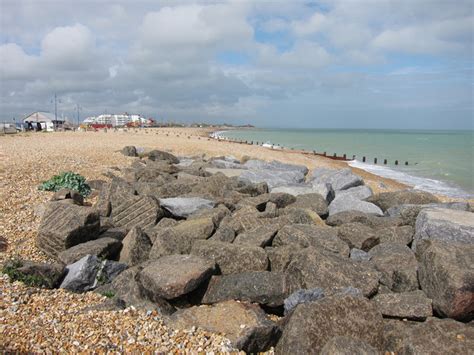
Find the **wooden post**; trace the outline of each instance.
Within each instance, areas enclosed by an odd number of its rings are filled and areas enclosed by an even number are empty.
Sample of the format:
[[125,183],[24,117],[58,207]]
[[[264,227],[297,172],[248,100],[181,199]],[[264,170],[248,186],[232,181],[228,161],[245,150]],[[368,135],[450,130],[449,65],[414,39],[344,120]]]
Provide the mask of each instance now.
[[323,156],[326,156],[326,152],[325,153],[324,151]]
[[384,165],[388,164],[387,163],[387,159],[384,159]]
[[333,156],[335,159],[337,157],[336,153],[334,153]]
[[374,158],[374,164],[377,164],[377,158]]
[[398,165],[398,160],[395,160],[395,165]]
[[343,154],[343,157],[345,161],[346,159],[346,154]]
[[407,166],[409,165],[407,160],[405,163],[406,167]]
[[366,157],[364,155],[362,161],[365,162],[366,162]]
[[355,160],[356,156],[357,155],[353,155],[352,158],[352,160]]

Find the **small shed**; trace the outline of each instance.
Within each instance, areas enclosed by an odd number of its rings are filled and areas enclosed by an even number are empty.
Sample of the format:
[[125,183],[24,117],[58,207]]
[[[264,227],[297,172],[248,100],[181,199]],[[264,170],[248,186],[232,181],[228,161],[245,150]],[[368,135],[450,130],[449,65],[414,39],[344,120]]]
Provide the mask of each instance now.
[[62,128],[65,122],[65,120],[58,117],[57,121],[53,113],[47,112],[38,111],[32,113],[28,115],[23,119],[23,123],[27,125],[28,123],[32,123],[33,127],[36,129],[38,123],[40,124],[42,129],[49,131],[54,131],[55,129]]

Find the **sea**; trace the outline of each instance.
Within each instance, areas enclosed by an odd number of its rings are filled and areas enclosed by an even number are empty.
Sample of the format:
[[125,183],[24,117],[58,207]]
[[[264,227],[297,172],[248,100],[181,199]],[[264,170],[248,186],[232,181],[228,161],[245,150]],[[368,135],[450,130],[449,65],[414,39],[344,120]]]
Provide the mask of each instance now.
[[[233,130],[218,132],[219,136],[262,143],[269,143],[291,149],[314,151],[321,153],[325,152],[331,156],[335,153],[339,156],[345,154],[350,160],[355,154],[355,159],[348,162],[351,166],[359,168],[383,177],[390,178],[409,185],[421,190],[456,198],[474,198],[474,131],[470,130],[461,131],[395,130],[327,129],[254,129]],[[377,158],[377,164],[374,164],[374,158]],[[361,161],[366,157],[366,162]],[[383,165],[386,158],[387,164]],[[398,159],[398,165],[394,164]]]

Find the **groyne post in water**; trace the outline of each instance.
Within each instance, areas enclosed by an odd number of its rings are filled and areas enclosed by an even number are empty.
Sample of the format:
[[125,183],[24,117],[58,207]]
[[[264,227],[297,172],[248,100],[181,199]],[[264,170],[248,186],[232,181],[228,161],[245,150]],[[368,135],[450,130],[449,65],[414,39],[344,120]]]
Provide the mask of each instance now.
[[366,158],[367,157],[363,156],[362,161],[363,162],[365,163],[366,162]]
[[395,165],[398,165],[398,160],[395,160]]
[[377,164],[377,158],[374,158],[374,164]]
[[356,156],[357,155],[353,155],[352,158],[352,160],[355,160]]
[[385,166],[387,163],[387,159],[384,159],[384,162],[383,162]]
[[343,154],[343,157],[345,161],[346,159],[346,154]]
[[324,151],[323,156],[326,156],[326,152],[325,153]]
[[409,165],[407,160],[405,163],[406,167],[407,166]]

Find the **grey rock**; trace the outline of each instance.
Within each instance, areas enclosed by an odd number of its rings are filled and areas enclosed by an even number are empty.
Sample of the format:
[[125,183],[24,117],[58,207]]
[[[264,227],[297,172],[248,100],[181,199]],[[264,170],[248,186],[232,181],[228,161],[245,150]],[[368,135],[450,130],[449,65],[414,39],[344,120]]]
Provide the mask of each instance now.
[[424,292],[420,290],[412,291],[411,292],[397,293],[377,294],[372,300],[375,304],[377,308],[382,314],[383,316],[415,320],[423,320],[432,315],[432,303],[431,299],[427,298]]
[[324,184],[329,183],[336,192],[340,190],[344,190],[364,184],[364,182],[361,177],[353,173],[351,169],[349,168],[335,170],[335,169],[318,168],[313,171],[310,179],[311,183],[316,184]]
[[122,243],[116,239],[110,238],[105,237],[76,245],[58,254],[58,258],[63,264],[67,265],[71,264],[81,259],[87,255],[94,255],[104,259],[113,259],[117,258],[119,254],[122,247]]
[[255,208],[259,211],[264,211],[268,202],[270,202],[275,204],[277,208],[283,208],[290,205],[296,201],[296,198],[292,195],[285,193],[275,193],[271,193],[263,194],[253,197],[244,198],[239,202],[238,207],[245,206],[250,206]]
[[275,187],[271,189],[271,192],[282,192],[290,194],[296,196],[307,194],[311,194],[316,193],[322,196],[328,203],[333,200],[335,194],[330,184],[299,184],[295,185],[291,185]]
[[379,238],[381,243],[399,243],[404,245],[408,245],[413,242],[414,230],[413,226],[394,226],[390,227],[376,228],[374,231]]
[[120,200],[116,205],[112,207],[112,219],[115,226],[124,228],[128,230],[136,226],[140,227],[144,229],[154,226],[164,215],[164,213],[160,206],[158,201],[155,198],[147,196],[136,196],[128,195],[127,197]]
[[298,165],[288,164],[276,161],[267,162],[261,160],[257,160],[249,160],[244,163],[244,166],[249,169],[258,170],[265,170],[288,171],[296,171],[305,176],[308,172],[308,168],[303,165]]
[[294,311],[285,327],[281,338],[275,350],[276,354],[287,354],[292,353],[297,354],[320,353],[326,343],[336,336],[346,336],[362,340],[375,348],[380,348],[383,340],[382,336],[383,324],[382,316],[368,300],[362,297],[347,296],[339,296],[326,297],[318,301],[298,305]]
[[242,244],[259,247],[264,247],[271,244],[272,241],[278,230],[276,226],[261,226],[238,235],[233,242],[236,244]]
[[37,247],[42,250],[45,254],[55,259],[59,253],[78,244],[86,242],[95,239],[99,236],[100,226],[99,214],[93,208],[69,204],[65,204],[59,202],[49,202],[46,207],[38,232],[36,243]]
[[153,234],[149,234],[153,244],[149,256],[150,260],[155,260],[165,255],[180,254],[188,254],[195,240],[203,240],[209,238],[212,234],[214,230],[214,225],[211,218],[200,218],[202,219],[190,220],[182,222],[174,226],[162,229]]
[[172,198],[160,199],[160,206],[169,212],[174,216],[177,217],[185,218],[192,214],[197,212],[202,209],[211,209],[215,206],[215,202],[213,201],[197,197],[178,197]]
[[355,198],[351,195],[341,195],[343,196],[338,196],[333,200],[329,206],[329,217],[337,213],[347,211],[358,211],[369,214],[373,214],[379,216],[383,216],[383,212],[380,208],[373,204],[369,202],[363,201]]
[[376,293],[380,276],[378,272],[365,263],[353,261],[347,258],[343,258],[335,254],[320,251],[312,247],[308,247],[299,251],[293,258],[286,270],[290,291],[294,291],[300,289],[308,289],[318,287],[323,288],[327,293],[336,288],[342,288],[351,286],[361,290],[366,297],[370,296]]
[[474,214],[470,212],[447,209],[433,208],[435,209],[425,209],[420,212],[416,221],[415,234],[412,248],[416,251],[417,244],[423,239],[437,240],[467,244],[474,244]]
[[133,227],[123,240],[123,246],[120,255],[119,261],[128,265],[131,266],[139,264],[147,260],[152,246],[152,244],[148,236],[142,231],[140,227]]
[[74,190],[64,188],[55,192],[51,199],[51,201],[57,201],[66,200],[70,199],[70,200],[74,201],[75,204],[79,205],[83,205],[84,203],[84,197],[78,192]]
[[295,249],[299,248],[303,248],[311,246],[319,250],[326,250],[345,257],[349,256],[349,248],[347,244],[337,237],[337,231],[329,227],[321,226],[297,224],[285,226],[279,231],[273,241],[272,246],[279,247],[287,245],[291,246]]
[[346,223],[341,226],[337,227],[337,234],[339,238],[348,244],[351,249],[354,248],[360,249],[364,251],[369,251],[373,247],[378,244],[380,240],[378,235],[374,231],[373,229],[363,224],[355,222],[356,223]]
[[331,226],[339,226],[346,223],[351,223],[356,222],[364,224],[371,227],[378,228],[384,228],[394,226],[399,226],[403,225],[403,220],[399,218],[395,217],[379,217],[375,215],[358,211],[343,211],[330,216],[327,218],[326,223]]
[[418,288],[417,270],[418,266],[414,253],[407,246],[397,243],[384,243],[376,246],[369,251],[371,258],[371,262],[374,266],[381,274],[380,282],[395,292],[403,292],[417,290]]
[[326,343],[322,349],[320,354],[323,355],[377,355],[380,353],[377,349],[365,342],[359,339],[354,338],[345,336],[338,336],[333,338]]
[[176,329],[188,329],[194,326],[210,332],[219,333],[223,333],[231,342],[233,347],[244,351],[248,353],[256,353],[268,350],[275,344],[280,332],[278,326],[267,318],[263,310],[257,305],[248,304],[243,302],[230,301],[226,301],[209,306],[198,306],[180,310],[172,315],[169,324]]
[[188,220],[195,219],[205,218],[210,217],[212,220],[216,228],[220,225],[221,221],[227,216],[230,216],[231,214],[230,210],[224,205],[220,203],[217,207],[210,209],[202,209],[198,211],[187,217]]
[[101,264],[101,268],[98,273],[97,278],[98,284],[110,283],[112,281],[128,267],[126,264],[110,260],[104,260]]
[[471,354],[474,347],[474,328],[472,325],[461,323],[451,319],[428,318],[426,321],[415,326],[408,333],[403,342],[401,354]]
[[93,179],[95,180],[86,180],[86,182],[90,187],[93,190],[102,190],[107,183],[105,180],[97,179]]
[[356,199],[363,200],[372,196],[373,194],[372,189],[368,186],[364,185],[360,185],[360,186],[353,187],[346,190],[338,190],[335,196],[336,197],[346,196],[350,196]]
[[135,157],[137,157],[138,156],[136,147],[134,146],[125,146],[121,151],[122,154],[126,156]]
[[366,251],[355,248],[352,248],[350,254],[350,259],[358,261],[370,261],[371,257],[372,256],[368,253]]
[[179,163],[179,159],[177,157],[170,153],[164,151],[156,150],[151,150],[147,155],[149,160],[156,161],[162,160],[167,161],[173,164],[177,164]]
[[228,300],[237,300],[261,304],[274,307],[282,305],[285,298],[288,294],[284,274],[279,272],[259,271],[261,272],[247,272],[236,274],[217,276],[213,276],[210,281],[206,292],[202,300],[202,304],[210,304]]
[[163,298],[169,300],[186,294],[196,289],[212,275],[215,266],[214,262],[194,255],[169,255],[147,264],[140,272],[138,278],[144,294],[151,295],[151,298]]
[[210,240],[232,243],[236,237],[235,233],[233,229],[227,226],[220,226],[216,231],[209,239]]
[[286,315],[290,313],[294,308],[300,304],[316,301],[325,297],[323,289],[319,288],[315,288],[311,289],[301,289],[294,292],[290,295],[284,300],[284,314]]
[[123,200],[124,196],[135,195],[135,188],[125,181],[119,178],[114,177],[110,183],[104,184],[101,190],[100,189],[98,200],[95,206],[101,217],[109,217],[111,213],[113,205]]
[[240,162],[231,161],[220,159],[216,159],[211,161],[211,165],[216,168],[221,169],[247,169],[249,168],[245,166],[240,164]]
[[87,255],[78,261],[70,265],[66,266],[67,274],[59,287],[72,291],[77,292],[82,292],[91,290],[97,286],[97,282],[96,277],[101,267],[101,262],[97,256],[93,255]]
[[238,179],[244,180],[248,180],[253,183],[260,183],[265,182],[271,190],[275,187],[301,183],[304,181],[304,174],[298,171],[272,170],[246,170],[241,173]]
[[401,191],[386,192],[374,195],[366,200],[375,204],[380,207],[384,211],[386,211],[390,208],[398,205],[407,204],[419,204],[440,203],[439,199],[433,195],[427,192],[416,190],[399,190]]
[[317,193],[306,194],[298,195],[295,202],[290,205],[292,207],[302,208],[309,209],[315,212],[322,217],[327,216],[328,212],[328,205],[326,199],[321,195]]
[[196,240],[193,245],[191,250],[191,254],[199,256],[206,259],[214,260],[218,266],[221,273],[225,275],[235,273],[240,273],[250,271],[263,271],[267,270],[268,264],[268,259],[266,253],[262,248],[239,244],[232,244],[224,242],[199,240]]
[[451,242],[447,243],[437,240],[426,240],[421,243],[417,249],[417,256],[419,263],[418,277],[422,289],[433,301],[433,308],[439,314],[446,317],[464,320],[472,320],[474,316],[474,244],[469,244],[455,243]]
[[396,217],[403,219],[404,223],[408,225],[415,226],[416,219],[420,211],[426,208],[442,208],[458,210],[465,211],[469,211],[469,203],[465,202],[451,202],[449,203],[443,203],[417,204],[404,204],[391,207],[385,213],[387,216]]

